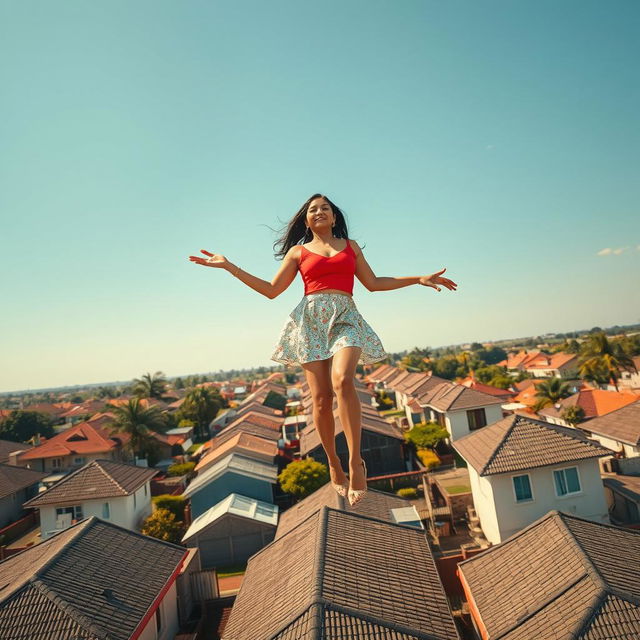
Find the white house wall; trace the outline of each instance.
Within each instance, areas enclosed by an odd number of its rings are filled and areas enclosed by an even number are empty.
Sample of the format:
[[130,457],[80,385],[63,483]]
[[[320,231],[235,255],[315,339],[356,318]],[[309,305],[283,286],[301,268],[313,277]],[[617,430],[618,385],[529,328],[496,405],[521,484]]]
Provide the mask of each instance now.
[[179,627],[177,605],[177,599],[176,582],[175,580],[165,595],[159,606],[161,613],[162,627],[159,635],[156,630],[156,618],[154,613],[146,624],[139,637],[139,640],[173,640],[178,631]]
[[[488,531],[484,531],[484,525],[481,521],[485,535],[490,542],[497,544],[555,508],[560,510],[602,523],[608,523],[609,519],[606,499],[597,459],[593,459],[577,463],[570,463],[541,468],[510,474],[487,476],[493,491],[495,518],[499,524],[497,535],[492,520]],[[578,494],[561,497],[556,497],[553,475],[553,470],[575,466],[578,470],[581,490]],[[533,497],[532,501],[518,503],[515,498],[512,477],[529,473]]]
[[[467,409],[459,411],[450,411],[445,414],[446,427],[451,436],[451,442],[471,433],[469,426],[469,422],[467,414]],[[487,426],[496,422],[503,418],[502,410],[500,404],[496,404],[478,408],[484,408],[486,418]]]
[[486,477],[479,476],[473,467],[468,466],[470,484],[473,497],[474,507],[479,518],[481,527],[486,538],[492,542],[499,537],[499,526],[494,505],[493,487]]

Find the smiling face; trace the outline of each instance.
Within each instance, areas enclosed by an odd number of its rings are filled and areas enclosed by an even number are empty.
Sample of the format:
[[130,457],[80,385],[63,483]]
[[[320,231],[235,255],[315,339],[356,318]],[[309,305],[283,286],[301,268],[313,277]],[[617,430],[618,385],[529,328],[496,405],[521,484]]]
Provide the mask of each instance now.
[[335,215],[333,212],[331,207],[325,198],[320,197],[311,201],[308,207],[306,217],[306,224],[312,231],[331,228],[335,222]]

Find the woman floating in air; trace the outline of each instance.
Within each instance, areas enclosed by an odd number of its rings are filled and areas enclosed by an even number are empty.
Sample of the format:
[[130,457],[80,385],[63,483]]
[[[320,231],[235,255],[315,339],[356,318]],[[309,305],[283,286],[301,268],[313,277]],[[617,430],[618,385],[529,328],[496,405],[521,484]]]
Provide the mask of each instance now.
[[[271,283],[250,274],[220,255],[201,250],[206,257],[190,256],[190,260],[201,265],[226,269],[248,286],[272,300],[288,288],[299,270],[304,284],[304,296],[286,320],[271,359],[285,365],[300,364],[305,372],[313,399],[313,419],[329,463],[332,487],[353,505],[361,500],[367,489],[365,463],[361,456],[361,409],[354,382],[357,363],[368,364],[387,358],[387,354],[378,336],[360,314],[352,298],[354,274],[369,291],[391,290],[415,284],[431,287],[438,291],[443,287],[456,291],[456,283],[442,276],[445,269],[430,275],[401,277],[379,277],[374,274],[357,243],[349,239],[345,218],[341,210],[325,196],[315,193],[297,212],[274,247],[279,247],[276,255],[283,258],[282,264]],[[336,451],[334,430],[333,397],[334,391],[349,450],[349,482]]]

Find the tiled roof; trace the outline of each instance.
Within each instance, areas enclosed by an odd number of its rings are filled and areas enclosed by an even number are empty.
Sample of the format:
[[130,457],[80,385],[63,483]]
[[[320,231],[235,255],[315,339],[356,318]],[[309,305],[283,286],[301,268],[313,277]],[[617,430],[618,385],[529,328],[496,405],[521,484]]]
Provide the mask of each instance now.
[[64,456],[76,454],[87,454],[106,453],[118,447],[129,438],[124,434],[116,434],[112,436],[109,430],[85,421],[72,426],[60,433],[47,440],[42,444],[27,451],[19,456],[20,461]]
[[280,515],[275,538],[281,537],[324,506],[327,506],[345,511],[351,511],[385,521],[393,522],[391,510],[407,507],[407,501],[395,495],[369,488],[365,499],[352,507],[346,498],[339,496],[330,483],[327,483],[306,498],[295,504]]
[[270,416],[275,416],[282,419],[282,415],[280,410],[261,404],[255,400],[241,404],[236,410],[236,416],[240,416],[250,412],[256,412]]
[[640,532],[598,523],[557,511],[551,512],[495,547],[459,564],[459,568],[467,584],[490,638],[498,640],[557,640],[561,639],[599,640],[630,639],[640,637]]
[[489,475],[516,471],[600,457],[612,454],[610,450],[587,438],[577,430],[539,421],[519,415],[511,415],[495,423],[477,430],[453,442],[453,446],[468,463],[481,475]]
[[277,471],[276,466],[257,460],[251,459],[235,453],[232,453],[221,460],[201,471],[196,477],[188,486],[183,495],[189,497],[202,489],[211,482],[215,480],[224,473],[228,472],[235,472],[239,474],[269,483],[276,483]]
[[32,485],[39,483],[41,479],[45,478],[48,474],[21,467],[5,464],[0,464],[0,499],[5,497]]
[[632,501],[640,504],[640,476],[633,476],[613,473],[611,474],[602,474],[602,480],[604,485],[613,491],[620,493],[627,497]]
[[595,389],[583,389],[572,395],[559,401],[557,409],[555,406],[549,406],[537,412],[541,415],[546,415],[555,417],[559,417],[565,408],[571,406],[579,406],[584,410],[585,418],[593,418],[606,415],[623,407],[636,403],[640,400],[640,396],[635,394]]
[[593,433],[635,446],[640,445],[640,402],[636,402],[611,412],[604,416],[598,417],[591,420],[584,427]]
[[445,382],[420,395],[418,400],[422,406],[429,406],[440,411],[450,411],[461,410],[498,404],[502,404],[503,400],[483,392],[472,389],[462,385],[451,382]]
[[241,423],[245,423],[270,428],[275,431],[279,431],[284,421],[284,416],[271,416],[252,410],[251,411],[238,415],[234,419],[227,427],[234,427]]
[[365,379],[374,382],[381,380],[384,375],[387,374],[396,369],[393,365],[387,364],[382,364],[365,376]]
[[419,640],[455,640],[459,639],[433,558],[423,531],[323,506],[288,532],[265,547],[251,558],[222,640]]
[[[403,435],[397,426],[379,417],[376,412],[372,408],[373,413],[369,412],[367,406],[363,404],[361,415],[361,429],[368,430],[398,440],[404,441]],[[308,416],[309,420],[308,424],[302,431],[300,437],[300,454],[303,455],[311,451],[321,444],[319,434],[312,421],[312,416]],[[335,434],[336,436],[344,431],[337,409],[334,409]]]
[[561,352],[548,355],[546,354],[541,354],[534,359],[528,362],[525,367],[526,370],[533,369],[557,369],[572,364],[577,360],[578,356],[577,354],[573,354]]
[[274,458],[277,453],[277,443],[245,432],[239,431],[231,438],[214,449],[209,451],[198,463],[195,468],[196,473],[201,471],[232,451],[240,453],[246,457],[252,457],[257,455],[258,458]]
[[79,469],[66,476],[46,491],[28,501],[25,506],[36,507],[105,498],[120,497],[132,494],[157,474],[158,470],[105,460],[96,460],[88,463]]
[[499,362],[497,366],[505,366],[510,369],[521,367],[532,361],[542,353],[540,350],[536,349],[537,350],[527,351],[524,350],[517,353],[509,353],[506,360]]
[[466,378],[459,381],[459,384],[478,391],[502,398],[510,398],[516,395],[516,392],[496,387],[478,382],[473,376],[469,376]]
[[0,440],[0,463],[6,463],[9,459],[10,454],[19,451],[25,451],[32,448],[32,445],[29,444],[19,443],[7,440]]
[[15,640],[51,640],[56,638],[92,640],[125,640],[130,638],[167,583],[179,568],[187,549],[130,531],[116,525],[91,517],[20,553],[12,556],[0,563],[0,637]]
[[221,446],[239,433],[248,433],[253,435],[270,441],[275,442],[282,437],[280,433],[269,427],[260,426],[248,423],[240,422],[233,425],[228,425],[223,429],[213,438],[209,441],[211,444],[209,448],[213,450]]
[[406,393],[412,388],[425,381],[429,376],[426,372],[413,372],[408,375],[398,382],[394,383],[393,388],[394,390],[402,393]]

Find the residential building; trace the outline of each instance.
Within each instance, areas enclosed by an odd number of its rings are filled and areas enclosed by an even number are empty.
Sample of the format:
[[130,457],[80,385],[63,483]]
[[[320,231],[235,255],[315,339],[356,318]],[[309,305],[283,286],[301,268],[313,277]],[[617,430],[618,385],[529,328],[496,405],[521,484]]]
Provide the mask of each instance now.
[[511,415],[496,423],[454,442],[453,446],[468,464],[473,501],[485,537],[493,544],[499,543],[553,509],[560,509],[601,522],[608,522],[608,511],[597,459],[611,454],[610,450],[591,440],[578,431],[517,415]]
[[0,463],[0,529],[26,515],[23,503],[37,494],[40,482],[47,474],[29,469]]

